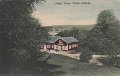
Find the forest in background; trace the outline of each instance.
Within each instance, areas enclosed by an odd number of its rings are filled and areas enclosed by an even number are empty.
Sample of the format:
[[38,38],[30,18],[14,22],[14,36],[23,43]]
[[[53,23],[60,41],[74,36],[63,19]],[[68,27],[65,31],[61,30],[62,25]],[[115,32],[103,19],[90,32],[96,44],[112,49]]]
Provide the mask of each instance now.
[[[96,25],[91,30],[81,29],[82,28],[74,27],[74,28],[68,30],[64,30],[64,31],[60,32],[57,34],[58,36],[66,37],[67,36],[69,37],[69,36],[72,36],[79,40],[79,49],[77,49],[78,51],[83,51],[84,54],[85,54],[86,57],[84,57],[84,55],[81,55],[80,57],[83,56],[84,58],[87,58],[87,55],[88,55],[88,57],[90,57],[90,58],[88,58],[89,60],[91,57],[89,53],[93,52],[94,53],[95,52],[95,53],[98,53],[100,55],[102,54],[102,55],[109,55],[109,57],[107,57],[107,59],[105,59],[105,61],[103,60],[105,63],[107,63],[108,65],[112,65],[112,66],[120,67],[119,63],[120,63],[119,60],[120,58],[118,56],[120,54],[120,33],[119,34],[120,30],[119,29],[120,29],[120,22],[119,19],[114,14],[112,10],[105,10],[100,12],[100,14],[98,16]],[[91,52],[90,52],[91,51]],[[88,54],[87,54],[88,53]]]

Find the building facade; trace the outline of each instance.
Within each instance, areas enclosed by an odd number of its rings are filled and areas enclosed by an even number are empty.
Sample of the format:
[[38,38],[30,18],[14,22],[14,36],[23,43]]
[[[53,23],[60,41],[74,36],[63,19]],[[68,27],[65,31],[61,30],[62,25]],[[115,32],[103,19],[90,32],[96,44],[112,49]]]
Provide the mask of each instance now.
[[75,50],[73,49],[78,48],[78,40],[73,37],[54,37],[52,38],[43,45],[41,45],[41,49],[47,50],[51,51],[49,50],[62,51],[66,51]]

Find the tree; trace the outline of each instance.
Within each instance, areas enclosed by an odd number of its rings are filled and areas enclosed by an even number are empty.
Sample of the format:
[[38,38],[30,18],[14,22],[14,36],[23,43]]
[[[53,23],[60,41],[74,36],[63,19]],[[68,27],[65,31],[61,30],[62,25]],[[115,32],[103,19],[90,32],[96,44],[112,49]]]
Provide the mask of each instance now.
[[65,30],[58,33],[57,35],[63,37],[70,37],[71,36],[79,40],[79,42],[80,48],[82,46],[85,38],[86,38],[86,34],[88,31],[87,30],[75,27],[72,28],[68,30]]
[[[25,64],[29,67],[31,67],[33,65],[38,67],[43,65],[39,65],[39,63],[40,63],[46,62],[46,58],[40,51],[39,53],[38,47],[39,43],[45,41],[43,40],[46,37],[47,33],[44,28],[42,31],[39,23],[38,23],[36,19],[32,18],[32,16],[31,15],[34,9],[34,2],[37,2],[41,0],[16,0],[6,1],[2,0],[0,3],[0,59],[2,70],[6,67],[6,69],[10,69],[14,66],[15,67],[23,66],[23,63],[25,66]],[[40,35],[42,36],[42,39],[38,39],[41,41],[39,42],[37,42],[38,40],[37,36],[41,38]],[[40,28],[39,32],[38,33],[38,28]]]
[[74,27],[73,28],[59,32],[57,35],[57,36],[66,37],[71,37],[71,36],[77,39],[78,41],[79,39],[79,45],[80,47],[73,50],[75,50],[81,52],[81,49],[86,47],[87,46],[83,44],[85,44],[86,33],[87,35],[88,30],[82,29],[83,28]]
[[56,35],[58,36],[65,37],[71,36],[70,31],[72,30],[65,30],[60,32]]
[[99,52],[103,52],[108,54],[117,55],[120,51],[119,52],[120,48],[119,46],[120,42],[120,32],[119,34],[120,30],[119,30],[120,28],[119,21],[113,13],[112,10],[105,10],[103,11],[98,15],[97,22],[96,26],[87,34],[86,43],[86,44],[92,51]]
[[90,49],[86,47],[86,48],[83,49],[81,54],[80,57],[80,61],[87,62],[91,59],[92,59],[92,52],[93,51],[89,50]]

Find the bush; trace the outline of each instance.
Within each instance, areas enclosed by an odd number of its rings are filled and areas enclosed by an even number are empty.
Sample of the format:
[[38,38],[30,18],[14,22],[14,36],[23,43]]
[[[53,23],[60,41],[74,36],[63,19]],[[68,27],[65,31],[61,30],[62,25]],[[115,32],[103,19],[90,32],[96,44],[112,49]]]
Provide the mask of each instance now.
[[91,58],[92,60],[92,54],[91,50],[88,49],[90,48],[86,48],[84,49],[83,49],[81,54],[80,57],[80,61],[84,62],[88,62]]
[[108,66],[112,66],[115,67],[120,68],[120,57],[106,57],[108,58],[103,58],[98,60],[100,61],[104,64]]
[[78,47],[73,49],[75,52],[82,52],[83,49],[81,47]]
[[93,59],[89,60],[89,63],[94,64],[98,66],[103,66],[103,64],[97,59]]

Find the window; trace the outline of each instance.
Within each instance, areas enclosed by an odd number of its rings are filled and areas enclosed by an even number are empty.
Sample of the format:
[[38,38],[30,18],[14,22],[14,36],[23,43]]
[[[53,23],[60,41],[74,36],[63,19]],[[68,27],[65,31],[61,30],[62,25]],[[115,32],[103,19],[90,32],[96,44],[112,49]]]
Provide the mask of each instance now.
[[71,49],[71,45],[69,45],[69,49]]
[[74,48],[74,44],[72,44],[72,48]]
[[50,45],[47,45],[47,48],[50,48]]
[[64,46],[64,49],[66,49],[66,46]]
[[50,48],[54,48],[54,46],[52,45],[50,45]]
[[59,40],[59,43],[63,43],[63,41],[61,40]]
[[58,46],[55,47],[58,48]]

